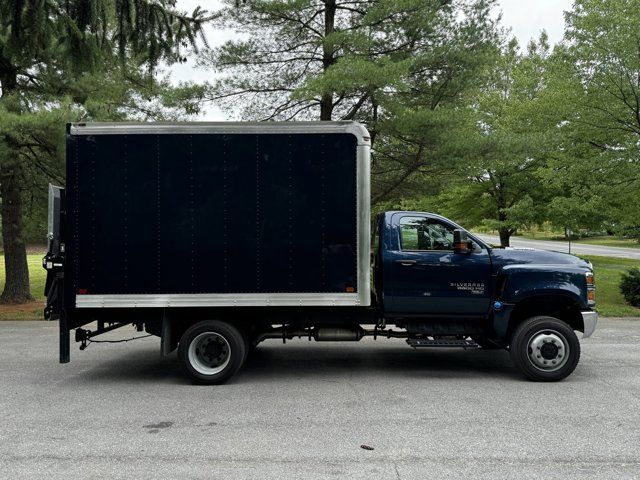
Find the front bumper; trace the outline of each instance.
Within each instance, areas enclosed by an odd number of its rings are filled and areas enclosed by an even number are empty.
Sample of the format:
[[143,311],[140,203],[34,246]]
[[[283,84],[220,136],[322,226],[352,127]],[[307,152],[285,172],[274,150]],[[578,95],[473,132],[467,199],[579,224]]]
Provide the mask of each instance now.
[[584,332],[583,337],[584,338],[590,337],[594,332],[596,328],[598,317],[598,313],[594,311],[583,311],[581,313],[583,321]]

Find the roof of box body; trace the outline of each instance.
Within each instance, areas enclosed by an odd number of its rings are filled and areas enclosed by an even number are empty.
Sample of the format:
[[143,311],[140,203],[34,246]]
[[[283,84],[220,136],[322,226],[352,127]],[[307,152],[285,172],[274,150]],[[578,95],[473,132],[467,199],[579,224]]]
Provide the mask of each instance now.
[[68,133],[72,135],[101,135],[166,134],[285,134],[308,133],[351,133],[358,139],[358,145],[370,145],[370,136],[365,126],[357,122],[347,121],[318,121],[316,122],[192,122],[158,123],[99,122],[91,123],[72,123],[67,126]]

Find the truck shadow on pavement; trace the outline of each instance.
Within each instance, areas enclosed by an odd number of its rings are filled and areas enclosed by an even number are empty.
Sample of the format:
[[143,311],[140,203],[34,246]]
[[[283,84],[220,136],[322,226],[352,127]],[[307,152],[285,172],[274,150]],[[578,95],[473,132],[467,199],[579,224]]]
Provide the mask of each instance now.
[[314,348],[305,345],[275,346],[264,345],[250,354],[245,365],[238,375],[237,382],[262,381],[279,377],[318,378],[340,378],[346,375],[362,376],[373,380],[377,377],[434,378],[467,378],[491,376],[497,378],[521,379],[510,361],[506,351],[494,351],[446,349],[414,350],[402,345],[384,348],[373,345],[364,347],[355,345],[338,349],[325,345]]
[[[257,349],[249,354],[246,363],[229,383],[238,384],[289,381],[293,378],[301,380],[338,381],[348,376],[365,378],[374,382],[378,378],[440,379],[483,378],[522,380],[510,361],[507,351],[496,351],[445,349],[413,350],[403,345],[372,345],[304,344],[299,340],[284,345],[273,342],[259,345]],[[80,377],[103,382],[164,382],[178,384],[190,384],[189,380],[182,372],[175,352],[164,358],[158,358],[156,349],[140,349],[103,359],[93,368],[89,367],[74,376],[77,381]]]

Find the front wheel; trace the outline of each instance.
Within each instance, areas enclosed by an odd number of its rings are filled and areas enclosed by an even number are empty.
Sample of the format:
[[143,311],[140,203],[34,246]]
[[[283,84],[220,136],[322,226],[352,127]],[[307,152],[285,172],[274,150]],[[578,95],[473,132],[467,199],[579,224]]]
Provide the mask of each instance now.
[[232,325],[225,322],[211,320],[200,322],[190,327],[181,337],[178,348],[178,357],[183,368],[189,377],[195,382],[201,384],[219,384],[223,383],[233,376],[241,367],[246,357],[246,343],[242,334]]
[[511,339],[510,348],[511,359],[518,369],[529,379],[535,381],[559,381],[570,375],[577,366],[580,356],[580,343],[572,328],[564,322],[553,317],[543,316],[537,316],[526,320],[517,327]]

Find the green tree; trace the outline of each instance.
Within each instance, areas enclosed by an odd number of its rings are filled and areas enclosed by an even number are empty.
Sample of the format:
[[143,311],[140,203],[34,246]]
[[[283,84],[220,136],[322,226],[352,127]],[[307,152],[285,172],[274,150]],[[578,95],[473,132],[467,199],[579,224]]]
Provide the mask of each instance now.
[[[469,1],[453,3],[439,2],[437,9],[432,2],[408,2],[416,8],[380,25],[381,33],[373,36],[376,45],[382,50],[386,44],[392,46],[391,53],[373,57],[367,61],[369,73],[352,81],[360,82],[351,87],[371,92],[372,102],[370,108],[360,112],[360,119],[367,123],[375,139],[372,171],[372,199],[373,203],[423,195],[433,188],[433,179],[452,175],[459,158],[458,144],[470,123],[468,105],[476,91],[486,83],[498,57],[499,48],[503,36],[492,14],[493,1]],[[351,63],[357,62],[357,56],[342,58],[335,68],[347,80]],[[398,76],[390,81],[375,84],[385,77],[376,72],[394,71]],[[330,88],[333,75],[327,75]],[[406,2],[394,2],[403,6]]]
[[[80,86],[87,73],[105,73],[115,62],[123,65],[123,76],[136,72],[130,80],[134,81],[143,66],[150,76],[154,67],[161,61],[169,63],[183,60],[183,50],[193,45],[205,19],[204,12],[198,9],[190,16],[172,11],[175,2],[170,0],[0,0],[0,113],[3,125],[0,141],[0,187],[2,228],[6,281],[0,302],[22,302],[30,299],[23,221],[23,200],[30,183],[29,172],[36,168],[54,179],[62,170],[42,160],[59,158],[61,136],[47,130],[69,117],[63,105],[72,102],[82,104],[91,97]],[[110,108],[98,102],[86,105],[85,112],[98,108]],[[137,65],[136,69],[127,72],[124,65]]]
[[561,152],[550,166],[547,179],[564,195],[553,202],[584,228],[605,228],[630,233],[640,238],[640,118],[640,0],[576,0],[572,10],[568,12],[564,44],[554,53],[556,73],[553,87],[556,91],[556,108],[561,114],[560,128],[562,137]]
[[361,98],[353,92],[322,92],[315,96],[295,97],[295,91],[305,85],[307,79],[329,69],[350,48],[351,38],[361,34],[364,18],[376,0],[259,0],[240,3],[236,0],[225,0],[226,5],[217,18],[217,26],[242,32],[247,38],[229,41],[217,48],[205,52],[200,63],[206,67],[226,74],[212,86],[208,99],[241,115],[245,119],[273,120],[312,119],[329,120],[351,116],[350,112],[357,110]]
[[511,236],[519,229],[542,222],[545,218],[550,191],[540,174],[558,146],[558,131],[553,106],[546,97],[549,48],[544,33],[539,42],[531,42],[525,54],[521,54],[515,41],[506,46],[487,86],[482,88],[470,108],[474,113],[474,125],[467,126],[465,136],[459,138],[457,146],[461,150],[458,168],[459,182],[438,198],[443,211],[471,225],[482,224],[499,232],[501,246],[509,246]]
[[585,198],[575,192],[569,191],[564,196],[556,195],[550,200],[546,214],[547,219],[552,225],[563,229],[567,239],[572,237],[571,231],[575,234],[583,229],[592,230],[600,230],[607,225],[610,216],[608,213],[608,203],[602,198],[596,195]]

